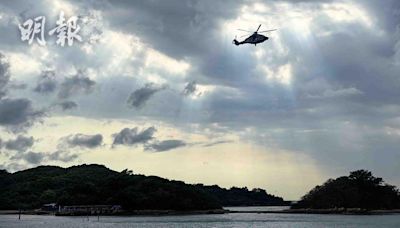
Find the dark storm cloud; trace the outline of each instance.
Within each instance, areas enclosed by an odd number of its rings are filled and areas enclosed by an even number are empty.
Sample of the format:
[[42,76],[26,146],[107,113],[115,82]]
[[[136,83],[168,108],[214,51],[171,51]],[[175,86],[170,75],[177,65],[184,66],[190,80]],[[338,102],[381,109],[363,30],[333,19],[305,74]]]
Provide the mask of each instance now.
[[114,139],[113,142],[113,146],[118,145],[131,145],[147,143],[149,141],[153,139],[153,136],[156,131],[155,127],[151,127],[141,130],[141,131],[136,127],[131,129],[127,128],[122,129],[119,133],[116,133],[112,135]]
[[145,149],[148,150],[159,152],[167,151],[170,150],[185,146],[188,144],[184,141],[180,140],[165,140],[161,141],[156,141],[145,145]]
[[67,98],[71,96],[82,94],[88,94],[92,92],[96,83],[96,82],[92,80],[88,77],[82,74],[84,73],[80,71],[77,75],[70,77],[65,78],[63,82],[61,83],[60,88],[58,95],[59,98]]
[[43,71],[38,80],[36,85],[34,89],[35,92],[44,94],[51,93],[55,91],[57,86],[57,82],[55,76],[55,71],[50,70],[48,71]]
[[105,10],[104,12],[106,17],[111,18],[110,22],[113,27],[119,28],[128,33],[133,32],[145,40],[156,49],[174,58],[181,59],[186,56],[191,56],[202,53],[212,47],[206,42],[212,42],[213,32],[218,29],[219,23],[223,20],[234,18],[239,13],[240,5],[245,1],[213,1],[209,0],[199,1],[195,0],[191,1],[185,1],[173,0],[167,1],[158,0],[154,1],[112,1],[113,10]]
[[143,87],[136,90],[130,94],[127,101],[128,105],[135,108],[139,108],[143,107],[148,100],[156,93],[166,88],[166,86],[158,86],[151,83],[147,84]]
[[30,126],[37,120],[44,115],[44,112],[35,110],[34,109],[30,100],[22,98],[20,99],[10,99],[0,99],[0,125],[8,127],[15,130],[19,130]]
[[20,135],[19,135],[13,140],[9,140],[4,143],[6,149],[11,150],[19,151],[20,152],[25,151],[29,148],[33,146],[34,142],[34,141],[33,137],[27,137]]
[[[113,2],[113,10],[105,10],[104,12],[107,17],[111,18],[110,23],[115,27],[126,33],[132,33],[141,38],[147,43],[151,44],[152,47],[170,57],[180,60],[190,59],[193,67],[200,72],[195,75],[203,75],[197,81],[202,84],[221,84],[225,85],[234,84],[250,84],[242,77],[253,70],[251,52],[245,51],[239,54],[237,50],[230,49],[231,42],[231,38],[221,37],[221,31],[224,31],[222,24],[228,20],[236,18],[240,13],[240,9],[246,1],[177,1],[131,2],[119,1]],[[115,9],[119,14],[115,14]]]
[[[399,66],[391,65],[394,47],[396,43],[390,42],[390,38],[380,36],[375,34],[371,34],[370,29],[363,27],[357,27],[357,25],[342,25],[348,29],[347,33],[339,32],[333,32],[331,36],[327,37],[319,37],[315,39],[316,44],[322,48],[318,51],[324,56],[323,60],[329,63],[324,66],[327,77],[324,78],[327,85],[356,90],[361,92],[363,96],[356,96],[357,100],[353,100],[360,104],[364,104],[373,103],[381,105],[392,103],[397,103],[395,97],[400,95],[398,91],[400,84],[396,78],[396,71],[399,70]],[[313,81],[317,82],[318,78],[316,74],[305,67],[295,65],[298,76],[296,82],[300,92],[308,93],[312,92],[307,84]],[[354,39],[354,37],[363,37],[362,41],[354,42],[347,42],[341,45],[335,45],[340,40],[347,40]],[[310,64],[317,60],[311,59],[303,59],[301,64]],[[300,76],[307,73],[308,77]],[[319,88],[323,89],[322,84]]]
[[395,0],[388,0],[384,2],[378,1],[363,1],[362,0],[361,5],[365,7],[370,14],[370,16],[376,18],[375,22],[382,28],[386,31],[388,31],[393,32],[390,34],[395,36],[396,31],[398,31],[399,22],[400,16],[399,12],[400,6],[400,2]]
[[62,101],[64,102],[60,102],[55,105],[59,106],[63,111],[71,110],[72,109],[76,109],[78,106],[76,102],[72,101]]
[[68,146],[73,147],[77,147],[94,148],[100,146],[102,146],[101,145],[103,141],[103,136],[100,134],[91,135],[79,134],[74,134],[76,135],[71,135],[64,138],[61,140],[68,144]]

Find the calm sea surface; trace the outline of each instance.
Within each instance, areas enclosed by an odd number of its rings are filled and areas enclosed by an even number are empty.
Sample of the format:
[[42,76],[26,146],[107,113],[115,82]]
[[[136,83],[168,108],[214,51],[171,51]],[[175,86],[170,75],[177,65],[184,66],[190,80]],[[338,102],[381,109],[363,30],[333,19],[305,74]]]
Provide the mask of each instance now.
[[[387,227],[400,228],[400,215],[375,215],[371,216],[337,215],[312,215],[290,214],[260,214],[240,213],[238,214],[204,215],[170,216],[139,216],[115,217],[109,216],[100,217],[99,221],[94,217],[65,217],[45,216],[23,215],[21,220],[17,220],[17,215],[0,215],[0,227],[24,227],[35,228],[50,227],[54,228],[63,227],[67,228],[74,227],[138,227],[308,227]],[[272,210],[268,207],[256,207],[248,208],[242,207],[240,208],[230,208],[236,210]]]

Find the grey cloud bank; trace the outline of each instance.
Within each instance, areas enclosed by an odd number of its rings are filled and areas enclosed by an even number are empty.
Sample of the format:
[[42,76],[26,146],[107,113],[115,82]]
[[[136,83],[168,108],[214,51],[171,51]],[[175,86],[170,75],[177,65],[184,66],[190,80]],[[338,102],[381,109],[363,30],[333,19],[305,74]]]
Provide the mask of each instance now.
[[145,146],[146,150],[152,150],[157,152],[161,152],[171,150],[176,148],[183,147],[187,145],[184,141],[180,140],[165,140],[163,141],[157,141],[150,144],[148,144]]
[[148,100],[156,93],[166,88],[165,86],[157,86],[153,84],[149,83],[151,84],[147,84],[143,87],[136,90],[130,94],[127,101],[128,105],[132,107],[139,108],[143,107]]
[[26,150],[31,147],[34,143],[34,141],[33,137],[26,137],[21,135],[17,135],[19,136],[13,140],[12,139],[5,142],[5,148],[9,150],[15,150],[21,152]]
[[39,93],[43,93],[45,94],[54,92],[56,89],[57,84],[54,71],[44,71],[38,80],[36,87],[34,89],[35,92]]
[[74,76],[65,78],[63,82],[61,83],[60,88],[58,95],[59,98],[66,98],[77,95],[82,94],[87,94],[92,92],[96,83],[96,82],[87,77],[87,76],[83,75],[83,72],[78,72],[78,74]]
[[136,127],[131,129],[127,128],[122,129],[119,133],[112,134],[114,139],[113,142],[113,146],[118,145],[131,145],[147,143],[149,141],[153,139],[153,136],[156,131],[155,127],[151,127],[141,130],[140,130]]
[[74,147],[93,148],[100,146],[102,146],[101,145],[103,141],[103,136],[100,134],[91,135],[79,134],[74,134],[76,135],[71,135],[66,137],[61,140],[64,141],[71,147]]

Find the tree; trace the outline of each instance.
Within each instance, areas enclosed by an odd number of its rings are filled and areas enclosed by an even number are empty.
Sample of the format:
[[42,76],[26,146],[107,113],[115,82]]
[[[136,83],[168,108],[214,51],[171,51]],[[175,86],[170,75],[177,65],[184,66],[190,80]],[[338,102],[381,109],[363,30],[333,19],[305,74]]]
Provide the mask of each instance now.
[[360,208],[369,210],[374,209],[389,209],[400,208],[400,195],[398,189],[394,186],[385,184],[382,178],[374,177],[370,171],[364,170],[358,170],[356,171],[350,172],[349,176],[343,176],[336,179],[329,179],[322,186],[317,186],[304,196],[302,198],[298,203],[292,206],[292,208],[312,208],[316,209],[327,208]]
[[41,204],[52,203],[56,202],[56,192],[53,190],[49,189],[45,191],[41,194],[39,201],[40,199]]

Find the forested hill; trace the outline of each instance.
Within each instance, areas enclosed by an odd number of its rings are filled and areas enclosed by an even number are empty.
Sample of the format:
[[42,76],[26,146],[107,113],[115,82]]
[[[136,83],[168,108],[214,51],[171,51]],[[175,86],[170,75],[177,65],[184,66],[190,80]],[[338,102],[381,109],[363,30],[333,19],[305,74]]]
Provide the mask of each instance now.
[[358,170],[350,173],[350,176],[344,176],[334,179],[330,179],[320,186],[315,187],[296,204],[291,207],[295,209],[322,209],[345,208],[357,208],[369,210],[392,209],[400,209],[400,193],[397,187],[385,183],[382,178],[374,177],[370,171],[364,170]]
[[38,208],[47,203],[57,203],[61,205],[74,205],[107,204],[120,205],[127,210],[153,209],[162,210],[191,210],[218,209],[226,205],[235,205],[239,206],[252,205],[281,205],[285,204],[282,198],[273,196],[260,189],[249,191],[245,188],[236,188],[226,189],[216,186],[190,185],[180,181],[173,181],[154,176],[137,175],[130,171],[126,170],[119,172],[111,170],[102,165],[81,165],[67,168],[52,166],[42,166],[13,173],[9,173],[4,170],[0,170],[0,209],[15,209],[22,208],[27,209]]
[[290,202],[284,200],[280,197],[268,194],[264,189],[256,188],[250,191],[245,187],[243,188],[233,187],[229,189],[222,188],[216,185],[210,186],[206,186],[199,184],[195,186],[200,187],[208,193],[217,198],[219,203],[224,206],[281,206],[290,205]]

